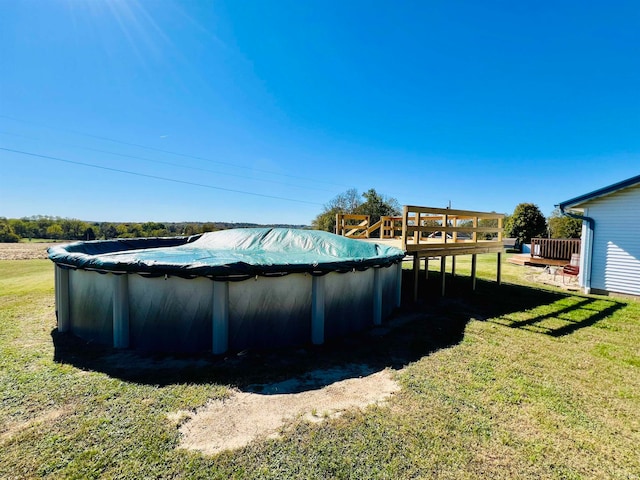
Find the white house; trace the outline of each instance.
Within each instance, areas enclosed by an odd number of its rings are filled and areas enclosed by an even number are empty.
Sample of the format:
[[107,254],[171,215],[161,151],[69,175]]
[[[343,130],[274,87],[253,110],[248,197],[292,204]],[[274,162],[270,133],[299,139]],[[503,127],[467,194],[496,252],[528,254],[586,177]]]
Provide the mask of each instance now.
[[580,269],[579,282],[585,293],[619,293],[640,296],[640,175],[557,204],[564,214],[583,220]]

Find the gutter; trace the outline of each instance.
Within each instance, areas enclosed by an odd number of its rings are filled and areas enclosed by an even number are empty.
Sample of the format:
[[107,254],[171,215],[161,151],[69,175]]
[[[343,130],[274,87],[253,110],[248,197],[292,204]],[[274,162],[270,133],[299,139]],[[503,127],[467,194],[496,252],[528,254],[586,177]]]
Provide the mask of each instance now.
[[595,226],[595,220],[591,217],[586,216],[571,212],[565,211],[566,204],[560,204],[555,206],[557,206],[562,214],[571,218],[577,219],[587,224],[587,230],[586,235],[582,242],[584,246],[585,251],[581,259],[581,268],[584,293],[590,294],[591,288],[591,269],[593,250],[593,242]]

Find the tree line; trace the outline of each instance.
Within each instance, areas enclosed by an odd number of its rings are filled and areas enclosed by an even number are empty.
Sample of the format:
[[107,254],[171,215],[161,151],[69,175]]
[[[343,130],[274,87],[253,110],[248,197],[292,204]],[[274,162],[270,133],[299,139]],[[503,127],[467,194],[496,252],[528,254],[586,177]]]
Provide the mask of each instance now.
[[[209,222],[146,222],[141,223],[131,222],[91,222],[74,219],[38,215],[16,219],[0,217],[0,242],[18,242],[23,239],[78,240],[87,240],[125,238],[187,236],[224,229],[233,228],[259,227],[264,225],[249,223]],[[291,225],[267,225],[271,226],[292,227]],[[304,228],[302,224],[294,227]]]
[[88,240],[122,238],[155,237],[187,235],[192,235],[222,229],[214,223],[186,222],[171,223],[151,222],[138,223],[134,222],[121,223],[117,222],[90,222],[81,220],[48,216],[33,216],[16,219],[0,217],[0,242],[17,242],[24,239],[79,240]]

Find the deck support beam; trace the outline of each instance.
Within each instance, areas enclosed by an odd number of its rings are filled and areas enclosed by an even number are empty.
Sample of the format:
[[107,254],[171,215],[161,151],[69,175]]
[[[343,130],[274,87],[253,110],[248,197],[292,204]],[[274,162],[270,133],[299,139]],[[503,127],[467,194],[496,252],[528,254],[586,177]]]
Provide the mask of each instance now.
[[416,252],[413,257],[413,271],[414,275],[413,282],[413,301],[417,303],[418,297],[418,292],[419,288],[418,286],[419,282],[420,260],[419,256]]
[[477,254],[473,254],[472,256],[471,263],[471,273],[472,287],[472,291],[476,291],[476,281],[477,261]]
[[446,276],[446,256],[442,255],[441,258],[441,296],[445,296]]
[[497,284],[500,285],[501,285],[501,269],[502,257],[502,253],[500,252],[498,253],[497,254]]

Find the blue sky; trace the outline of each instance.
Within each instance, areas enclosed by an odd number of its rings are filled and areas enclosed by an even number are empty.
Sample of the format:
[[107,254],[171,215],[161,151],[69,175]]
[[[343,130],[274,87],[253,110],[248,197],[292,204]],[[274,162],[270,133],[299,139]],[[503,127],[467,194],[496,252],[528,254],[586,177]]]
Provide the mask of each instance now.
[[329,200],[351,187],[363,192],[370,188],[409,204],[511,213],[519,202],[534,202],[548,216],[556,203],[640,173],[640,6],[639,2],[387,1],[62,1],[15,2],[1,0],[0,13],[0,216],[16,217],[40,214],[91,220],[130,221],[219,221],[308,224]]

